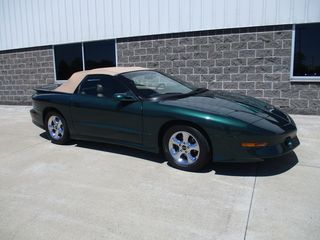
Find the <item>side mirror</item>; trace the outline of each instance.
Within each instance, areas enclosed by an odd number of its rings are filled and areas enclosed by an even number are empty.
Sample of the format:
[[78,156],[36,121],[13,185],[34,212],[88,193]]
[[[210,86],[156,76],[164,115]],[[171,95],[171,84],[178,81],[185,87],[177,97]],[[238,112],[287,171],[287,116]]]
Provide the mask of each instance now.
[[136,97],[132,94],[129,92],[125,92],[127,93],[115,93],[113,96],[114,99],[121,102],[132,102],[137,101]]

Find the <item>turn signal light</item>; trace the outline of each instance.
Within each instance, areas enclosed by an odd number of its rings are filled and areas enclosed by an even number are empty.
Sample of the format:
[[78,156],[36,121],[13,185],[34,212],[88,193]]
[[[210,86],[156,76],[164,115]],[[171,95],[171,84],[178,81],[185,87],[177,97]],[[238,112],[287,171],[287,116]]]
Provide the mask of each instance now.
[[263,147],[267,146],[267,143],[265,142],[259,143],[255,143],[245,142],[240,144],[242,145],[240,146],[245,147]]

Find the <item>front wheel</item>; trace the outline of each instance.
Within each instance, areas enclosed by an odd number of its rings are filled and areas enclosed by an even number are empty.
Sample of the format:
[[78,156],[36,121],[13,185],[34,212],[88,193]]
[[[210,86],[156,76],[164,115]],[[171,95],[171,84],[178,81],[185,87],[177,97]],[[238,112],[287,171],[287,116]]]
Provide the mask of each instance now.
[[178,125],[172,127],[168,129],[164,135],[163,140],[163,149],[165,156],[168,161],[170,165],[179,169],[190,171],[197,171],[204,167],[211,160],[210,153],[210,146],[207,140],[199,130],[190,126]]
[[45,121],[46,131],[50,139],[53,143],[63,145],[61,144],[66,144],[69,140],[69,133],[66,121],[65,120],[62,115],[56,112],[49,112],[46,116]]

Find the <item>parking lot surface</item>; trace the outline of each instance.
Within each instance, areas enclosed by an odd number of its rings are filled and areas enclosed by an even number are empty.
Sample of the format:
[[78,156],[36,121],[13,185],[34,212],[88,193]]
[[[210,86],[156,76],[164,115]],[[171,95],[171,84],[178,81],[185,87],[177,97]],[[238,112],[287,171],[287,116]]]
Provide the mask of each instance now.
[[43,131],[32,124],[29,114],[30,107],[12,106],[0,106],[0,239],[43,239],[47,240],[54,239],[149,239],[224,239],[229,240],[252,239],[320,239],[320,210],[319,206],[320,194],[320,158],[319,154],[320,140],[320,116],[310,116],[292,115],[298,126],[298,135],[302,144],[292,154],[260,163],[242,164],[232,164],[214,163],[200,173],[193,173],[177,170],[168,166],[161,155],[152,154],[136,150],[107,144],[73,141],[69,145],[61,146],[50,143]]

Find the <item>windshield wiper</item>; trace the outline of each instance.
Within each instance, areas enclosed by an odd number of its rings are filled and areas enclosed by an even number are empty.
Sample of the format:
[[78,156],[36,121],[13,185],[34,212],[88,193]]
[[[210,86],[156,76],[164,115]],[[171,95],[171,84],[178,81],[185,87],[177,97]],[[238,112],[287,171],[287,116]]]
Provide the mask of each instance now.
[[201,93],[209,90],[205,88],[198,88],[196,89],[191,91],[187,93],[175,92],[171,92],[165,93],[155,96],[151,97],[155,99],[162,98],[170,99],[173,98],[182,98],[190,96]]
[[198,88],[186,94],[188,95],[192,95],[200,93],[207,91],[209,90],[206,88]]

